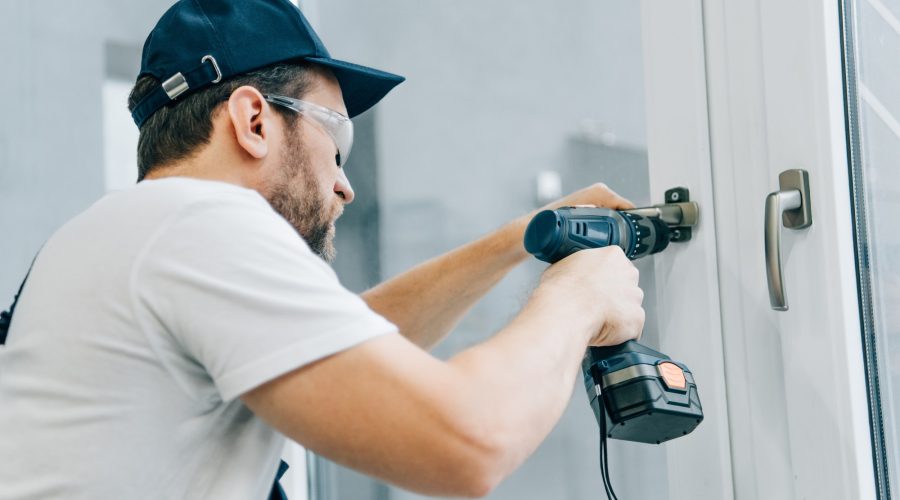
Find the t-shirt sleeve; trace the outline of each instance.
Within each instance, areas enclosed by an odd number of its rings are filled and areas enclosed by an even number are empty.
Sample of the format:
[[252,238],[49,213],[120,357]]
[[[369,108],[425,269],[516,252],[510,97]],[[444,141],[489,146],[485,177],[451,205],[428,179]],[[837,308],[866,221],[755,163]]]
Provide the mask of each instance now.
[[223,400],[228,401],[280,375],[383,334],[397,332],[397,327],[370,309],[360,297],[342,286],[332,269],[310,249],[289,224],[261,198],[241,193],[195,202],[178,213],[147,246],[138,261],[132,287],[138,304],[147,310],[175,344],[207,371]]

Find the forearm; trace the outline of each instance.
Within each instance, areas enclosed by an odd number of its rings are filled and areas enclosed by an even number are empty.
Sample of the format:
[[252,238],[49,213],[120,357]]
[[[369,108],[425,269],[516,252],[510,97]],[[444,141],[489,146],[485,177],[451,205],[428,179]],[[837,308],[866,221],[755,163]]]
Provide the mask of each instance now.
[[[587,343],[617,343],[628,339],[598,334],[611,324],[624,324],[616,312],[624,307],[617,297],[635,295],[625,287],[613,286],[615,292],[599,293],[594,281],[570,270],[600,268],[611,283],[618,284],[629,269],[618,272],[600,257],[616,255],[630,266],[624,254],[601,250],[578,254],[555,265],[542,276],[541,283],[519,315],[495,336],[442,362],[397,335],[384,335],[291,372],[242,396],[243,402],[280,432],[328,458],[412,490],[432,495],[479,496],[486,494],[528,457],[556,424],[569,400]],[[637,275],[629,278],[636,290]]]
[[520,465],[546,437],[560,418],[571,397],[573,387],[580,372],[580,363],[589,340],[598,326],[588,322],[597,315],[578,317],[579,307],[567,305],[557,297],[549,300],[548,294],[564,292],[539,288],[528,304],[512,322],[493,338],[453,357],[448,363],[458,372],[468,390],[466,408],[460,414],[472,419],[468,427],[481,429],[494,449],[501,450],[497,464],[499,470],[495,472],[499,481]]
[[403,335],[419,346],[429,350],[449,333],[475,304],[513,268],[528,256],[522,245],[522,238],[530,216],[524,216],[517,219],[485,237],[430,260],[373,288],[361,295],[371,308],[396,324]]
[[461,353],[444,363],[395,335],[382,336],[289,373],[241,396],[244,402],[273,427],[312,450],[342,464],[423,494],[446,496],[482,496],[492,489],[529,455],[558,420],[570,396],[580,359],[593,327],[580,317],[562,324],[555,321],[556,312],[564,317],[573,315],[580,307],[563,303],[564,310],[554,310],[561,289],[551,293],[541,287],[515,319],[495,337]]

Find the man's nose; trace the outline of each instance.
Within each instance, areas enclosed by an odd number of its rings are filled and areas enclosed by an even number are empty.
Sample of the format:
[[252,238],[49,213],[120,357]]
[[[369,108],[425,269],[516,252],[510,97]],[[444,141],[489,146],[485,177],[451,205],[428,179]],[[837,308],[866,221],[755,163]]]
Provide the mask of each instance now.
[[344,204],[348,204],[351,203],[355,196],[353,189],[343,169],[340,169],[338,177],[336,180],[334,188],[334,192],[343,199]]

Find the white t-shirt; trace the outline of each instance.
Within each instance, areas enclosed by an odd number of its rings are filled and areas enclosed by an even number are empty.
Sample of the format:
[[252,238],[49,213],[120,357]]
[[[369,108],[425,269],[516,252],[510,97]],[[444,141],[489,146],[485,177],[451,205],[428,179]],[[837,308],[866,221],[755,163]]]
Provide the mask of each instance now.
[[61,228],[42,248],[17,306],[7,345],[0,348],[0,499],[264,499],[272,486],[285,439],[249,411],[237,396],[282,374],[382,334],[397,332],[397,327],[369,309],[359,297],[341,286],[332,269],[309,249],[291,226],[256,192],[225,183],[178,178],[143,182],[128,190],[109,195]]

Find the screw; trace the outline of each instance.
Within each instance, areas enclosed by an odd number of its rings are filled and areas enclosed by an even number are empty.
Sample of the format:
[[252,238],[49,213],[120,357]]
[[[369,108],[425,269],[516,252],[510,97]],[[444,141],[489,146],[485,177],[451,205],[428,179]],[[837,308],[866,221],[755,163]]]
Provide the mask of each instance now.
[[674,239],[680,239],[681,237],[681,231],[677,229],[673,231],[673,235]]
[[670,194],[670,199],[671,201],[676,202],[680,199],[680,193],[676,191],[675,191]]

